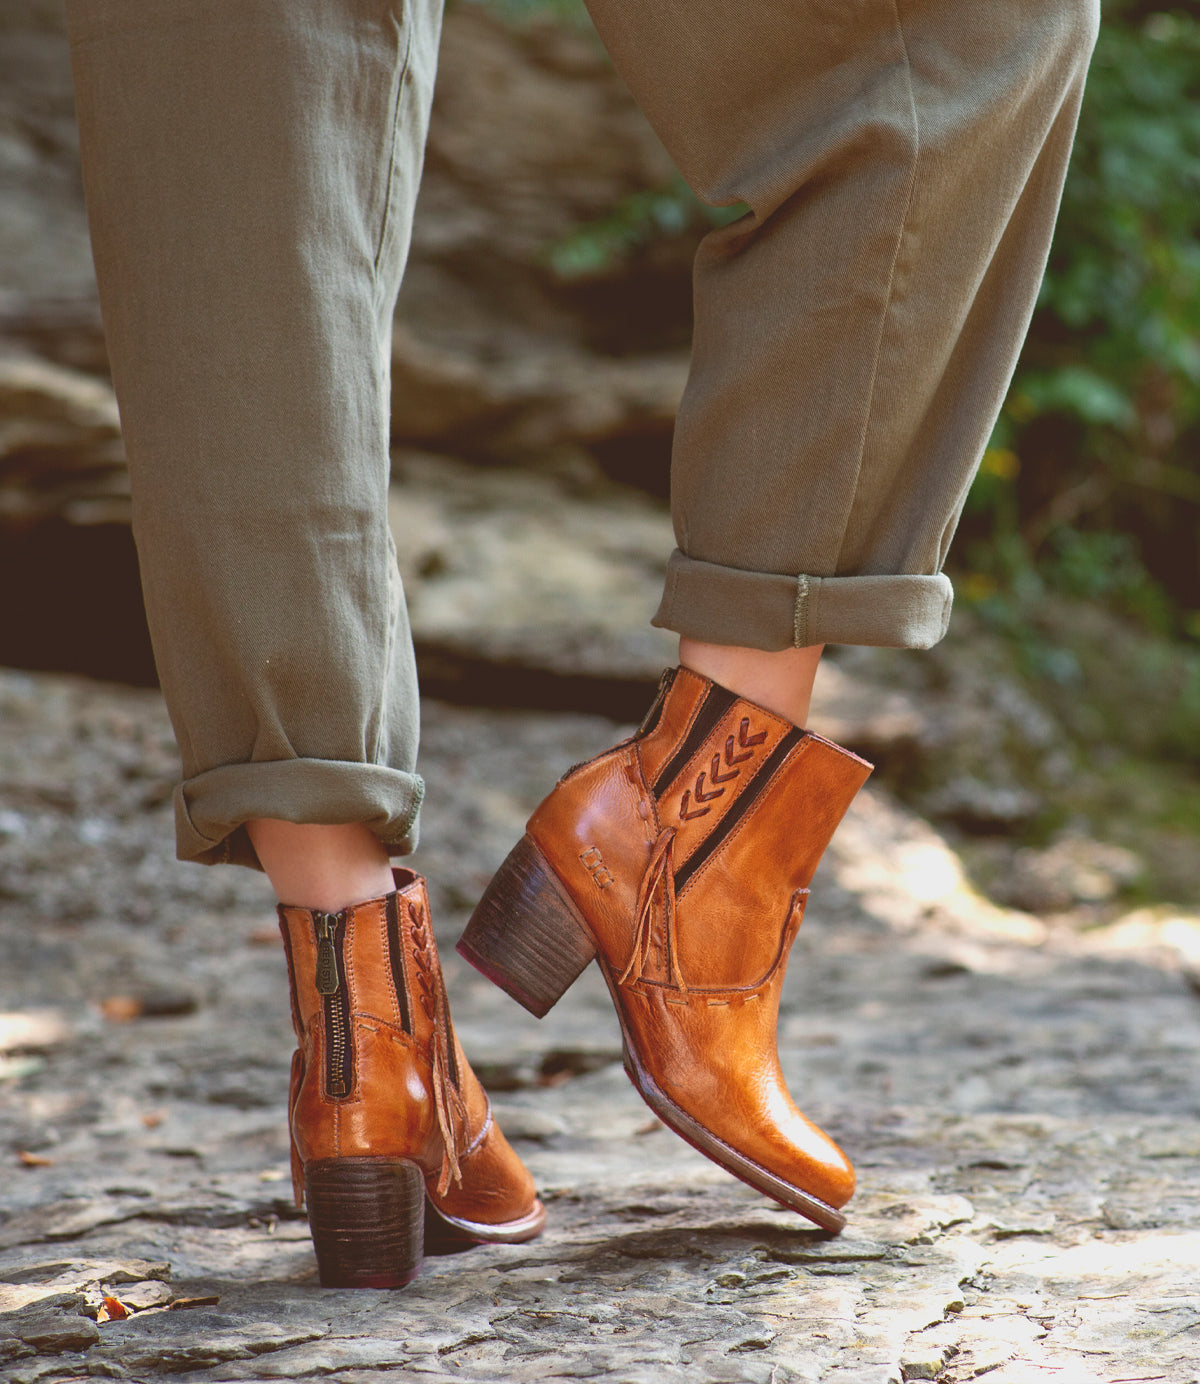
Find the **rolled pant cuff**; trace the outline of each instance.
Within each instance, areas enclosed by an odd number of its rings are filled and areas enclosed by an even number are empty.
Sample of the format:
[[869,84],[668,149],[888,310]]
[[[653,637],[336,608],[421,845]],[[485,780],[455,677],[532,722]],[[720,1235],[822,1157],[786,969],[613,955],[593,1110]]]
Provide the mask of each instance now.
[[820,644],[846,644],[917,648],[929,648],[946,635],[954,590],[945,574],[830,577],[794,576],[748,571],[693,559],[676,550],[669,560],[663,598],[652,624],[704,642],[774,651]]
[[415,849],[424,783],[419,776],[380,765],[298,758],[287,760],[226,765],[194,776],[177,787],[174,796],[178,859],[207,864],[230,863],[261,868],[243,823],[260,818],[329,825],[360,823],[371,829],[391,855],[404,855]]

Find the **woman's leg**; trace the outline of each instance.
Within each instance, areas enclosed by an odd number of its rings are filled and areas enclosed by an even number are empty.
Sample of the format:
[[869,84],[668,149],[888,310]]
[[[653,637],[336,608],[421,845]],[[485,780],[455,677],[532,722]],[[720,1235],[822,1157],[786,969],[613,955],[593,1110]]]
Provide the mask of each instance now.
[[157,665],[183,758],[183,782],[176,796],[179,855],[186,860],[254,862],[246,820],[365,824],[393,854],[412,848],[422,788],[415,771],[418,713],[411,643],[387,520],[391,314],[405,260],[435,69],[441,0],[179,0],[68,0],[87,201],[104,319],[133,487],[134,526]]
[[544,1013],[597,955],[621,1020],[629,1073],[648,1103],[669,1126],[738,1177],[831,1230],[855,1187],[851,1162],[790,1100],[776,1056],[775,1027],[784,969],[819,857],[871,766],[800,728],[821,646],[828,642],[928,647],[944,634],[952,591],[940,569],[970,482],[1007,388],[1044,269],[1098,15],[1096,0],[768,0],[734,6],[715,0],[649,5],[627,0],[588,0],[599,30],[623,75],[692,186],[710,203],[747,203],[747,215],[706,237],[696,260],[694,360],[674,439],[672,502],[677,542],[656,622],[681,634],[681,657],[635,737],[568,773],[539,808],[475,911],[460,949],[534,1013]]
[[390,333],[418,182],[436,58],[441,0],[68,0],[86,191],[102,305],[133,486],[135,531],[158,670],[183,757],[184,781],[175,798],[181,858],[263,864],[279,892],[297,1043],[288,1102],[295,1193],[306,1200],[322,1281],[337,1286],[401,1286],[418,1270],[427,1222],[468,1240],[528,1240],[545,1220],[529,1175],[507,1144],[453,1034],[422,880],[387,863],[414,845],[422,785],[415,773],[418,715],[412,647],[387,519]]
[[680,664],[758,704],[797,725],[806,725],[818,665],[824,647],[820,645],[769,652],[753,648],[710,644],[684,636],[680,638],[679,653]]
[[256,819],[245,824],[260,864],[268,876],[278,899],[285,902],[303,899],[308,907],[325,912],[336,912],[356,903],[385,895],[393,888],[391,867],[386,850],[376,836],[362,824],[329,825],[299,824],[269,819]]
[[718,0],[677,5],[588,0],[594,19],[621,73],[691,185],[709,203],[747,203],[749,214],[705,238],[696,260],[694,361],[676,428],[671,493],[677,542],[657,623],[704,642],[769,650],[829,643],[929,646],[944,634],[952,591],[941,569],[963,502],[1009,383],[1042,278],[1098,18],[1098,0],[769,0],[732,7]]

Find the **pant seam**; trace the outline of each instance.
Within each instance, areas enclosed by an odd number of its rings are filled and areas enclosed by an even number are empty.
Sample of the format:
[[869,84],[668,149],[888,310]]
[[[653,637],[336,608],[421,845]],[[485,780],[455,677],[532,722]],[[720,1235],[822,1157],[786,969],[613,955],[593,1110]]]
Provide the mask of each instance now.
[[806,574],[800,574],[797,578],[797,592],[793,620],[793,645],[797,648],[807,647],[809,642],[808,637],[809,613],[808,606],[810,595],[809,580]]
[[392,198],[395,181],[397,151],[401,110],[404,99],[404,88],[411,59],[414,21],[411,14],[405,14],[404,53],[396,80],[396,90],[392,110],[387,172],[384,192],[382,220],[377,248],[373,263],[373,274],[378,275],[394,220],[392,212]]
[[878,382],[879,369],[888,319],[892,310],[897,266],[913,206],[921,148],[919,119],[913,83],[913,71],[900,14],[900,0],[892,0],[891,6],[894,15],[896,35],[901,48],[912,124],[913,145],[908,186],[896,234],[895,246],[889,268],[885,299],[874,350],[851,497],[834,566],[835,575],[839,570],[861,477]]
[[[396,842],[406,840],[412,835],[419,817],[425,793],[425,783],[419,776],[414,775],[415,782],[414,793],[414,800],[410,810],[404,821],[402,830],[399,837],[395,838]],[[384,843],[389,845],[394,843]]]

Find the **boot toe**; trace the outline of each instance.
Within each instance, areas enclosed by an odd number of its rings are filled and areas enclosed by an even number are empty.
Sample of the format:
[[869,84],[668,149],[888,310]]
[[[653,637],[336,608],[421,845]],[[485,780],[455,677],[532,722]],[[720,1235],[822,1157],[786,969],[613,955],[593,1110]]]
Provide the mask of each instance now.
[[494,1120],[479,1145],[460,1157],[462,1180],[450,1186],[444,1194],[439,1194],[432,1177],[427,1185],[428,1200],[441,1219],[474,1241],[519,1242],[537,1237],[545,1226],[545,1209],[537,1198],[534,1180]]

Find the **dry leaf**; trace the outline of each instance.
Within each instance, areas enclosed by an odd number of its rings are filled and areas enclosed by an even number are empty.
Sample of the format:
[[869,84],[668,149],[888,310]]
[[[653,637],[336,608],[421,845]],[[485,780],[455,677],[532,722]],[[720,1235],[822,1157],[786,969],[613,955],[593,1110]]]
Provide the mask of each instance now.
[[145,1112],[141,1117],[141,1121],[146,1129],[153,1129],[158,1127],[162,1124],[166,1117],[165,1112],[161,1111]]
[[114,1023],[126,1023],[138,1018],[143,1012],[143,1005],[137,998],[126,995],[115,995],[103,999],[100,1005],[101,1011],[107,1020]]
[[112,1320],[122,1320],[128,1317],[129,1311],[116,1297],[105,1295],[96,1319],[99,1324]]
[[204,1306],[217,1305],[220,1300],[218,1295],[200,1297],[176,1299],[169,1304],[170,1310],[186,1309]]
[[539,1074],[536,1081],[539,1087],[552,1088],[562,1086],[578,1074],[568,1069],[558,1071]]
[[26,1167],[48,1167],[53,1166],[53,1160],[38,1154],[23,1150],[18,1153],[18,1160]]

